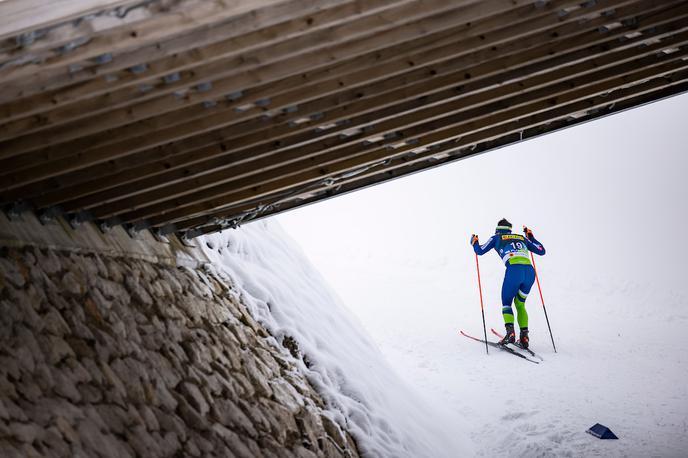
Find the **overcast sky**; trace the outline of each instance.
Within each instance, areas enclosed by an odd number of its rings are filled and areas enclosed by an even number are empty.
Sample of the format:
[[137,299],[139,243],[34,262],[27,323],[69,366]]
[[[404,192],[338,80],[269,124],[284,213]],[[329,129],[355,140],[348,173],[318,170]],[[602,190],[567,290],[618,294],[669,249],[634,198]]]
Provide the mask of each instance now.
[[[289,212],[277,217],[284,228],[292,235],[344,301],[354,311],[372,307],[367,297],[385,297],[385,288],[413,289],[425,286],[408,284],[408,275],[395,276],[396,272],[435,271],[443,278],[454,278],[457,290],[475,288],[475,259],[468,243],[471,232],[479,233],[481,242],[487,241],[499,219],[505,216],[519,231],[523,223],[533,228],[536,236],[548,249],[547,257],[539,259],[538,266],[552,284],[598,281],[611,283],[627,280],[686,291],[686,260],[682,232],[688,228],[688,183],[685,178],[688,167],[688,95],[682,95],[397,180]],[[497,280],[503,275],[503,266],[491,252],[480,260],[488,280],[486,288],[496,301]]]

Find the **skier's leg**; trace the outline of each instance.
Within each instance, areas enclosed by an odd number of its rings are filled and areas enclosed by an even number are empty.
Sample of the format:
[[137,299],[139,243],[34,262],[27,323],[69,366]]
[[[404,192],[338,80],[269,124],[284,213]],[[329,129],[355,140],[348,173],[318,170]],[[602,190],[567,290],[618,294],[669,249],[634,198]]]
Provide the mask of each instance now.
[[509,266],[506,270],[501,292],[502,302],[502,313],[505,324],[514,324],[514,316],[512,308],[512,303],[521,283],[516,274],[515,270]]
[[529,347],[528,315],[525,306],[526,300],[535,280],[535,276],[533,267],[529,265],[524,265],[522,268],[523,274],[521,283],[514,299],[514,303],[517,311],[517,319],[520,330],[520,337],[519,339],[522,345]]
[[516,309],[517,315],[517,320],[518,324],[521,329],[528,327],[528,315],[525,307],[525,303],[528,293],[523,292],[520,287],[514,299],[514,304]]

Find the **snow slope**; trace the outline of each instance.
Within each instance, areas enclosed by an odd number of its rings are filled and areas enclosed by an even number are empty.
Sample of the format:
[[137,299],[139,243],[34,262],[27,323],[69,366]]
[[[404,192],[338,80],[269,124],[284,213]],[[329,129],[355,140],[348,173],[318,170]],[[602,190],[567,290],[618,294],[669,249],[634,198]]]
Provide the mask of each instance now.
[[474,452],[467,434],[468,422],[461,418],[455,418],[440,404],[436,404],[410,389],[390,367],[354,316],[341,304],[299,249],[276,223],[258,222],[237,229],[199,239],[208,255],[218,269],[228,275],[239,288],[254,317],[265,324],[279,340],[288,335],[294,337],[310,363],[310,367],[300,363],[312,384],[318,388],[328,403],[332,417],[353,434],[365,457],[446,457],[471,456]]
[[[476,456],[573,456],[688,457],[688,358],[686,352],[688,325],[688,285],[682,233],[688,225],[685,201],[688,192],[685,120],[688,112],[688,94],[683,95],[374,187],[280,215],[279,220],[298,241],[374,339],[391,365],[412,387],[450,408],[457,420],[468,420]],[[460,329],[481,335],[482,327],[474,257],[469,243],[470,233],[478,233],[484,243],[501,217],[509,218],[517,231],[526,223],[547,248],[547,256],[537,259],[546,304],[559,352],[554,354],[535,286],[528,299],[532,345],[547,360],[538,366],[494,350],[486,357],[484,347],[457,334]],[[502,329],[500,289],[504,268],[494,251],[480,258],[487,325]],[[617,441],[600,441],[584,431],[597,422],[607,425],[621,438]]]
[[[470,420],[476,456],[552,457],[571,456],[685,457],[688,443],[688,357],[685,352],[685,330],[688,326],[687,298],[673,294],[661,294],[660,288],[642,288],[634,283],[594,285],[582,288],[557,285],[547,273],[547,259],[541,259],[543,291],[558,351],[554,353],[536,288],[528,299],[532,346],[546,360],[538,366],[493,349],[486,356],[484,346],[458,335],[459,328],[478,336],[483,334],[477,287],[472,291],[461,290],[445,273],[457,266],[441,265],[419,269],[409,268],[391,278],[383,273],[357,272],[386,293],[382,298],[373,294],[357,310],[392,365],[414,387],[444,403],[459,419]],[[586,429],[598,422],[610,427],[621,439],[617,441],[602,441],[584,433]],[[492,300],[486,306],[487,326],[502,331],[500,306]],[[488,297],[500,286],[501,278],[489,277],[482,280]],[[411,283],[422,284],[433,293],[407,297],[415,290],[402,287]],[[482,265],[499,262],[496,255],[481,258]]]

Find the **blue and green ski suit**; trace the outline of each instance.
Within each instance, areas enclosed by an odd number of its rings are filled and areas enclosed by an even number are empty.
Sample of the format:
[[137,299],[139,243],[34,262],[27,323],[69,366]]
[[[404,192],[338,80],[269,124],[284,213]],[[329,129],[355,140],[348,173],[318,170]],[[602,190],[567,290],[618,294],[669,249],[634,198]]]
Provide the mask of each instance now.
[[501,292],[503,308],[502,312],[505,323],[514,323],[514,316],[512,308],[512,301],[516,307],[518,324],[521,329],[528,327],[528,317],[525,307],[525,302],[535,280],[535,272],[529,256],[530,251],[539,255],[545,255],[545,248],[533,237],[529,238],[518,234],[512,234],[510,229],[498,228],[495,234],[483,245],[473,244],[475,254],[482,255],[494,248],[506,266],[506,270]]

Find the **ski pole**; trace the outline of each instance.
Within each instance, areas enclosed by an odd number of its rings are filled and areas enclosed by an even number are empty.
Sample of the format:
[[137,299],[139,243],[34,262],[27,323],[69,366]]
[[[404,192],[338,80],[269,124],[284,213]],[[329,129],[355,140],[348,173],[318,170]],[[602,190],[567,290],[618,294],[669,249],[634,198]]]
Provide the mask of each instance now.
[[537,284],[545,316],[553,346],[555,353],[557,352],[552,333],[544,301],[537,271],[533,253],[531,251],[531,257],[535,274]]
[[489,354],[489,351],[487,341],[486,328],[484,312],[483,299],[482,293],[481,282],[479,267],[478,254],[477,256],[477,252],[475,255],[477,272],[479,291],[480,295],[480,299],[482,319],[484,331],[485,341],[486,353]]

